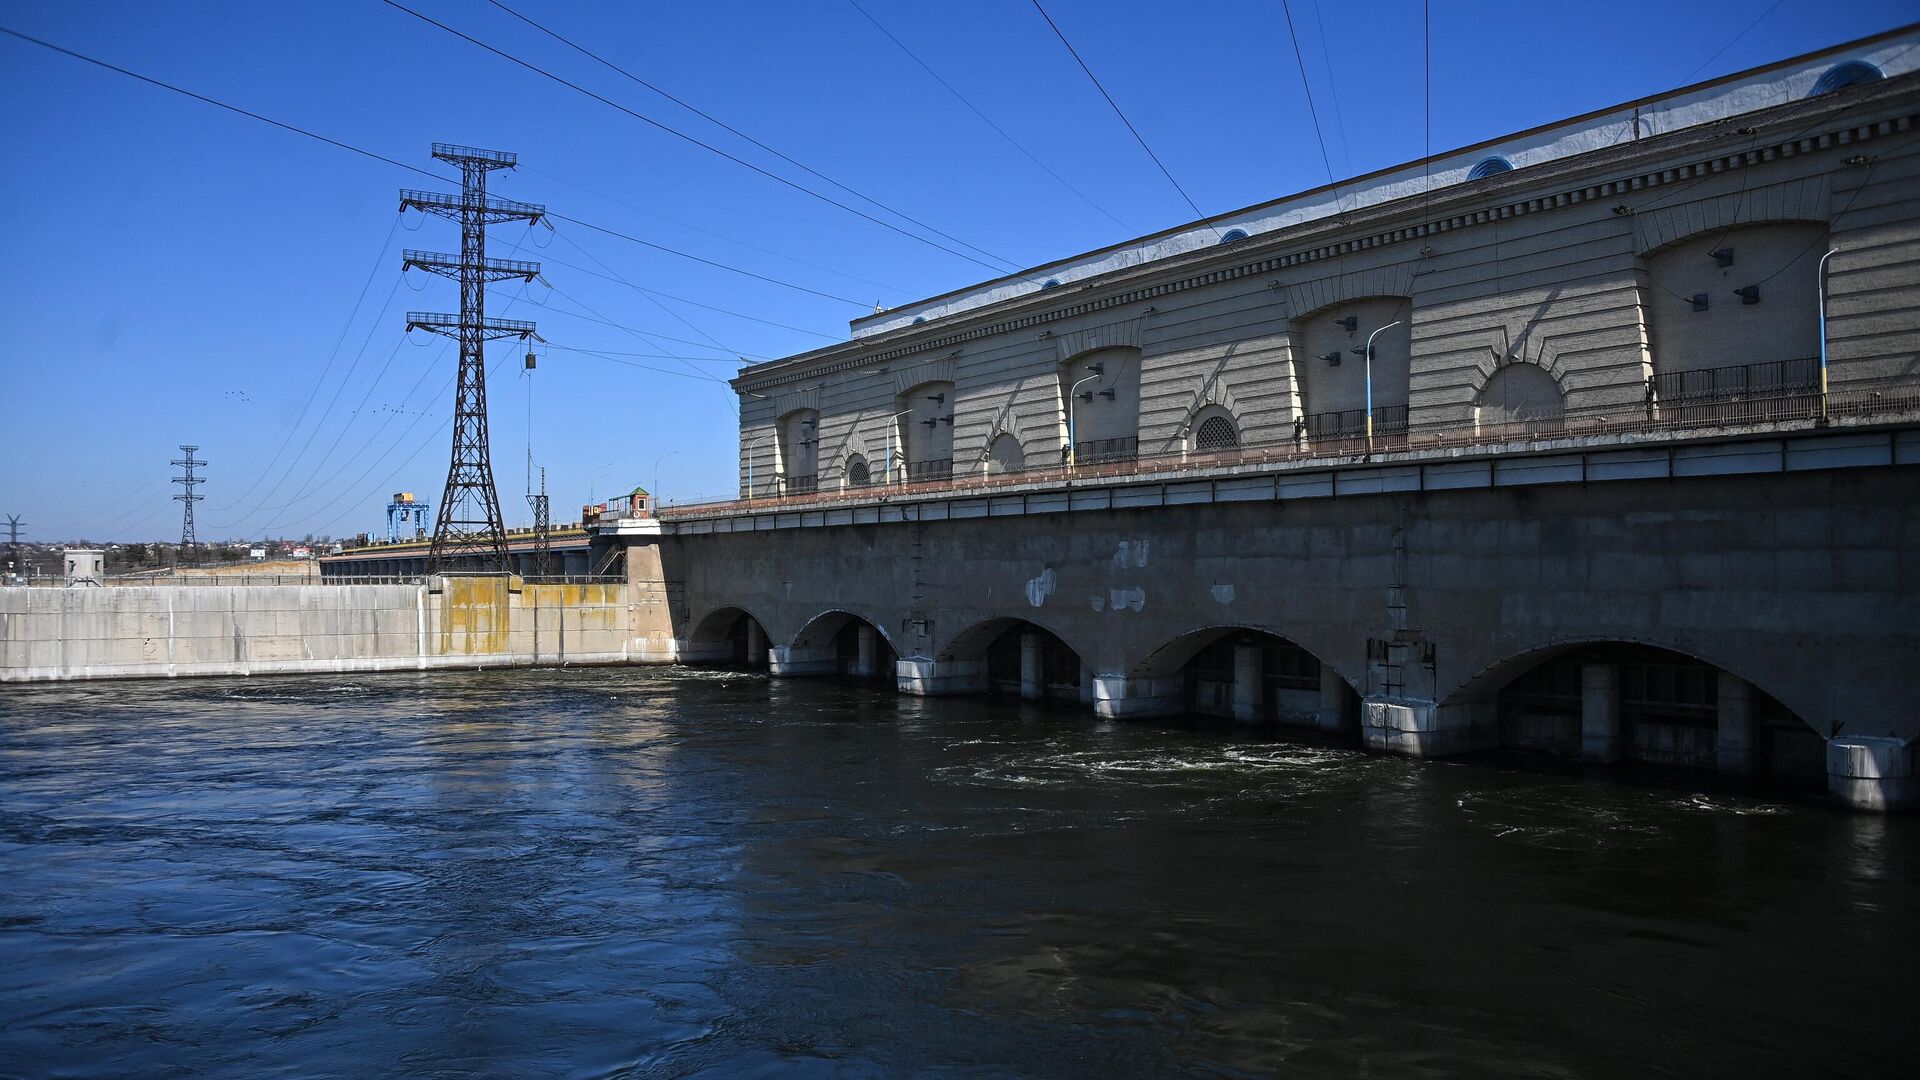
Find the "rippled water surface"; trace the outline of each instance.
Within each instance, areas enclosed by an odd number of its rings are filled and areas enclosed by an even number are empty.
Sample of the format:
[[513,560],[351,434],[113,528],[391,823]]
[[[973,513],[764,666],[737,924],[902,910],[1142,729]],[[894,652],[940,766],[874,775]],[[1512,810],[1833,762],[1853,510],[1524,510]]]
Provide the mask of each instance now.
[[1920,822],[1856,816],[1785,798],[1627,786],[1575,774],[1379,757],[1215,728],[1100,723],[1070,712],[985,702],[915,700],[847,686],[668,670],[604,670],[133,683],[0,690],[0,1076],[886,1076],[1695,1077],[1904,1075],[1912,1062],[1920,946]]

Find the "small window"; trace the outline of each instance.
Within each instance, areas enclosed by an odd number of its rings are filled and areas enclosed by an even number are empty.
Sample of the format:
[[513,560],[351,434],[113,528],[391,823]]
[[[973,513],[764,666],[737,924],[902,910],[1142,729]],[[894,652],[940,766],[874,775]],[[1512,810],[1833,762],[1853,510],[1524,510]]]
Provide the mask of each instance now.
[[858,456],[849,459],[846,473],[848,485],[852,487],[862,487],[869,486],[871,482],[869,469],[865,460]]
[[1248,239],[1249,233],[1243,229],[1235,228],[1227,231],[1220,238],[1219,243],[1226,244]]
[[914,325],[924,324],[926,320],[924,316],[917,316],[912,319],[911,324]]
[[1484,159],[1475,165],[1466,177],[1468,181],[1478,180],[1496,174],[1512,171],[1514,167],[1510,161],[1504,157],[1496,155]]
[[1059,279],[1055,278],[1048,278],[1041,285],[1041,289],[1052,289],[1060,287],[1061,283]]
[[1220,414],[1208,418],[1200,425],[1195,438],[1195,447],[1197,451],[1204,452],[1232,449],[1238,446],[1237,434],[1230,419]]
[[1886,77],[1880,68],[1869,62],[1857,59],[1850,59],[1837,64],[1824,73],[1813,86],[1809,96],[1818,96],[1850,87],[1882,80]]

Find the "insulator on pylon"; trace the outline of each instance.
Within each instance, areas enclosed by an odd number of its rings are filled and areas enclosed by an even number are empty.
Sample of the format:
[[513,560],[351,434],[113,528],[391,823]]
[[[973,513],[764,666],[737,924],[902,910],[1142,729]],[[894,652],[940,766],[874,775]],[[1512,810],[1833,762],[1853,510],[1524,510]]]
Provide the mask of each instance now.
[[531,349],[525,354],[524,367],[527,370],[533,370],[537,368],[536,355]]

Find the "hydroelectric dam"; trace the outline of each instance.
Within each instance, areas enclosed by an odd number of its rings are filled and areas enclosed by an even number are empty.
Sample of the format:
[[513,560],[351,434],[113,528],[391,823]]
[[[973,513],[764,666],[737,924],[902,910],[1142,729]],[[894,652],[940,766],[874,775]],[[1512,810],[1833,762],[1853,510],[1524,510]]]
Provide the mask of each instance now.
[[849,341],[742,371],[738,499],[665,509],[614,499],[572,540],[561,579],[427,577],[424,544],[368,545],[327,559],[321,586],[0,591],[0,679],[14,680],[593,663],[729,663],[787,678],[834,674],[879,680],[916,696],[1003,692],[1129,719],[1195,714],[1307,729],[1386,752],[1438,757],[1498,749],[1824,783],[1843,804],[1881,810],[1915,803],[1920,579],[1920,92],[1911,29],[1546,126],[1142,238],[857,320]]

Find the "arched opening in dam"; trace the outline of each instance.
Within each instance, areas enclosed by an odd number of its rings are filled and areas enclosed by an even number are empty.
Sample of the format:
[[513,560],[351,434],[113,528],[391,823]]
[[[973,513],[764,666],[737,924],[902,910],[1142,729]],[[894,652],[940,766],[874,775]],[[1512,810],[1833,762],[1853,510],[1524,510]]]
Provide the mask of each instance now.
[[1053,631],[1024,619],[1008,617],[985,621],[957,635],[942,655],[943,660],[978,663],[980,670],[980,689],[991,695],[1080,704],[1091,701],[1092,671],[1083,661],[1079,652]]
[[1344,731],[1353,727],[1360,698],[1348,681],[1311,651],[1291,639],[1261,628],[1229,625],[1204,628],[1185,633],[1157,649],[1132,669],[1131,678],[1154,686],[1159,697],[1177,696],[1187,715],[1228,718],[1244,723]]
[[770,662],[769,638],[763,623],[754,615],[739,607],[725,607],[715,610],[699,621],[688,638],[685,660],[689,662],[721,665],[746,670],[768,670]]
[[886,630],[876,621],[845,610],[831,610],[817,615],[804,626],[786,650],[786,664],[794,666],[797,673],[833,675],[893,685],[898,654]]
[[1499,748],[1504,750],[1623,765],[1706,770],[1791,784],[1821,784],[1825,777],[1826,740],[1810,724],[1755,683],[1699,657],[1643,643],[1596,641],[1552,646],[1514,658],[1475,679],[1454,698],[1492,701]]

